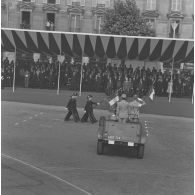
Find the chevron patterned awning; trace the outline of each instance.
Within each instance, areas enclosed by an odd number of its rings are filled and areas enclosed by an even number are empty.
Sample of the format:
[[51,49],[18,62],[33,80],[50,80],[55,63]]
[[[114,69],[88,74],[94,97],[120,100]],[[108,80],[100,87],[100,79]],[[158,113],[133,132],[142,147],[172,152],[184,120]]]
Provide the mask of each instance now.
[[194,62],[194,40],[182,40],[164,39],[137,37],[126,37],[102,35],[82,34],[61,33],[47,32],[40,32],[25,30],[19,30],[1,29],[1,44],[3,48],[3,51],[8,51],[12,52],[16,50],[16,51],[20,52],[39,53],[50,55],[54,55],[67,54],[71,56],[75,55],[82,56],[87,56],[91,57],[95,56],[102,57],[125,59],[147,61],[155,61],[168,62],[174,59],[175,62]]

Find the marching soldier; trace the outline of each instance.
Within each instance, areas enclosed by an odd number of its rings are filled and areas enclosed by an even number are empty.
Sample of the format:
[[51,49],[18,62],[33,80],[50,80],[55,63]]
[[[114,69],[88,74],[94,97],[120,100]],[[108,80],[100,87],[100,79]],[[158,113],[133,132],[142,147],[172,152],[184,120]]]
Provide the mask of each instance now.
[[64,119],[64,121],[68,121],[69,120],[71,115],[72,115],[75,122],[81,121],[80,120],[78,113],[76,104],[76,100],[78,96],[78,95],[77,93],[73,93],[73,96],[72,94],[71,98],[68,103],[66,107],[68,110],[68,112]]
[[87,97],[87,101],[84,110],[85,108],[85,113],[82,118],[81,121],[82,122],[87,122],[89,116],[91,123],[93,123],[97,122],[97,121],[93,113],[93,105],[98,105],[101,103],[93,102],[92,99],[93,96],[92,95],[88,95]]

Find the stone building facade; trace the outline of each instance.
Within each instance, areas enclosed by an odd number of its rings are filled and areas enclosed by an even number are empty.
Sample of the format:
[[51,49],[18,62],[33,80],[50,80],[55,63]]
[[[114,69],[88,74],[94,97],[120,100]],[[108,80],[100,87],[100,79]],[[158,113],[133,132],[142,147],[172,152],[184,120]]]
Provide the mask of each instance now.
[[[18,28],[38,30],[48,30],[90,33],[101,33],[101,25],[103,22],[103,16],[106,9],[113,7],[116,0],[1,0],[1,26],[9,28]],[[194,0],[135,0],[142,14],[148,23],[155,31],[157,37],[173,37],[185,39],[192,39],[194,35]]]

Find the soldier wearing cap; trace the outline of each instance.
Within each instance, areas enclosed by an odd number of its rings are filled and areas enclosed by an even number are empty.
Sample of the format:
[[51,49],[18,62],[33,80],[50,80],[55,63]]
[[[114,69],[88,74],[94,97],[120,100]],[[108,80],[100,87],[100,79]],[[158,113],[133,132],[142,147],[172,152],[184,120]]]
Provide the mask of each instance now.
[[129,112],[129,104],[126,99],[127,98],[126,94],[122,94],[121,96],[122,100],[121,101],[117,103],[116,115],[120,122],[124,122],[125,123],[128,118]]
[[87,97],[87,101],[84,109],[85,110],[85,114],[83,116],[81,120],[81,122],[87,122],[88,118],[88,116],[92,124],[93,123],[97,122],[97,121],[93,113],[93,105],[98,105],[101,103],[93,102],[92,99],[93,96],[92,95],[88,95]]
[[133,119],[139,119],[139,111],[140,107],[146,104],[142,99],[138,98],[138,95],[135,94],[133,97],[133,102],[132,100],[129,104],[129,110],[130,118]]
[[80,120],[77,109],[76,100],[78,96],[78,95],[77,93],[73,93],[73,94],[70,99],[66,107],[68,110],[68,112],[64,119],[64,121],[68,121],[69,120],[71,115],[72,115],[75,122],[81,121]]

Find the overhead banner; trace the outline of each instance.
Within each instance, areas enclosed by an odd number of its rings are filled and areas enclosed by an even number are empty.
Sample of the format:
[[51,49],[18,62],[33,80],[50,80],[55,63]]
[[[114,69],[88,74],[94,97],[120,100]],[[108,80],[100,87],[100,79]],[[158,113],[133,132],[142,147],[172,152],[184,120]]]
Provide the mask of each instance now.
[[8,51],[12,52],[16,50],[21,53],[41,53],[45,55],[55,56],[65,54],[73,57],[74,55],[91,57],[95,56],[101,58],[105,57],[113,59],[117,58],[122,60],[126,59],[131,60],[147,61],[176,62],[194,62],[194,44],[193,40],[187,40],[161,39],[142,37],[123,37],[117,38],[113,35],[87,35],[75,34],[63,33],[59,34],[42,32],[31,32],[19,30],[13,30],[1,29],[1,44],[4,51]]

